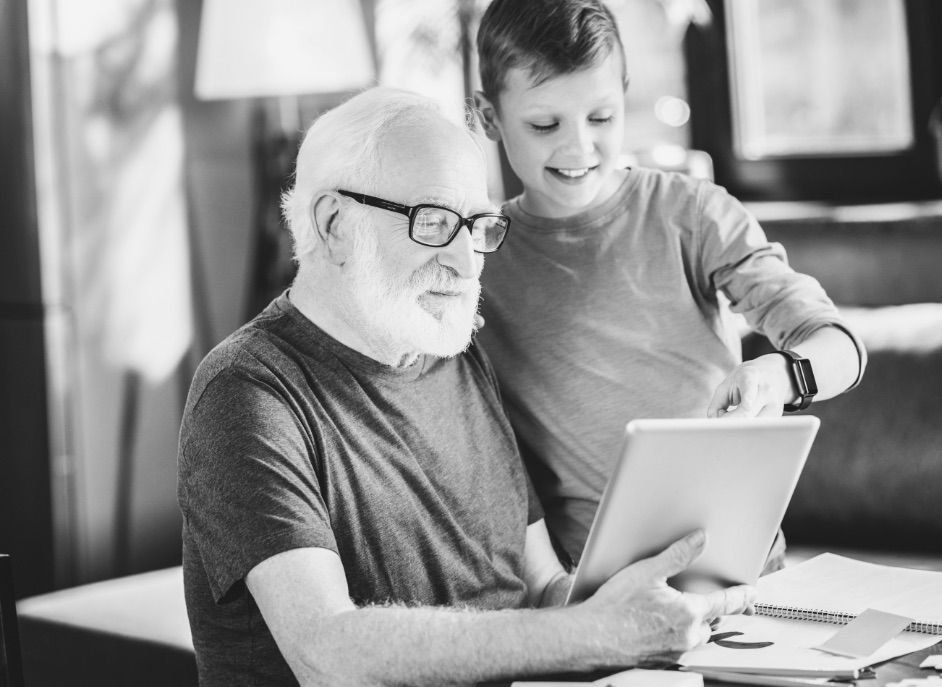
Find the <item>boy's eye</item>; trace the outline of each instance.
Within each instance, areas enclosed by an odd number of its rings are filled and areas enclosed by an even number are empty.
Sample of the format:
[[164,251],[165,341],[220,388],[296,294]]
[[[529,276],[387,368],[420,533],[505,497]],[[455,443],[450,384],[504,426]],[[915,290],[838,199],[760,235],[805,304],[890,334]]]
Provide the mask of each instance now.
[[590,122],[597,124],[604,124],[609,123],[614,120],[614,115],[610,115],[606,117],[594,117],[590,118]]
[[532,123],[528,126],[533,130],[539,133],[546,133],[550,132],[554,130],[558,127],[558,123],[544,124],[540,124]]

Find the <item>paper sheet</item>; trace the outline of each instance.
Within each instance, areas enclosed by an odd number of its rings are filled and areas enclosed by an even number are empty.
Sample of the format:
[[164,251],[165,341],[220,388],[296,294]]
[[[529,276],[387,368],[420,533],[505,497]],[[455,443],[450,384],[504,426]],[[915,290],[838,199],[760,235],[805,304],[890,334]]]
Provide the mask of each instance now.
[[[859,614],[869,607],[911,617],[924,622],[942,622],[942,574],[938,573],[869,564],[831,554],[823,554],[808,561],[761,578],[756,586],[759,603]],[[718,643],[714,641],[684,654],[680,664],[708,668],[736,667],[751,668],[759,672],[764,669],[785,667],[824,670],[860,668],[932,646],[942,640],[942,636],[903,632],[865,658],[848,658],[824,654],[811,648],[826,643],[843,626],[818,622],[780,619],[758,616],[732,616],[724,619],[714,633],[737,632]],[[747,646],[769,642],[769,646]]]
[[[754,616],[734,616],[723,619],[713,633],[741,632],[722,644],[712,642],[685,653],[680,660],[681,665],[716,669],[733,666],[754,669],[758,672],[772,668],[799,668],[813,670],[857,669],[929,647],[938,642],[942,637],[905,632],[888,642],[875,653],[865,658],[859,659],[828,655],[812,648],[828,641],[842,626],[806,621],[787,620]],[[736,647],[731,643],[750,644],[771,642],[770,646],[755,648]]]
[[878,565],[825,553],[802,563],[761,578],[757,584],[757,602],[858,614],[869,607],[903,616],[912,617],[919,622],[942,622],[942,573]]
[[942,670],[942,654],[938,654],[929,656],[920,664],[920,668],[932,668],[938,670]]

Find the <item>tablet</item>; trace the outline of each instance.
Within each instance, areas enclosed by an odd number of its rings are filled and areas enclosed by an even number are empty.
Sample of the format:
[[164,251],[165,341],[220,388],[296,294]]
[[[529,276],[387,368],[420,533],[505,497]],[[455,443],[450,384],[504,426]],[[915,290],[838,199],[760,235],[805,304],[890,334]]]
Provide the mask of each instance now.
[[566,603],[575,603],[590,597],[607,579],[631,563],[658,554],[675,541],[700,527],[708,533],[708,544],[702,556],[683,574],[669,581],[673,586],[694,591],[756,582],[775,538],[820,423],[813,415],[760,419],[707,419],[635,420],[627,424],[622,450],[599,506]]

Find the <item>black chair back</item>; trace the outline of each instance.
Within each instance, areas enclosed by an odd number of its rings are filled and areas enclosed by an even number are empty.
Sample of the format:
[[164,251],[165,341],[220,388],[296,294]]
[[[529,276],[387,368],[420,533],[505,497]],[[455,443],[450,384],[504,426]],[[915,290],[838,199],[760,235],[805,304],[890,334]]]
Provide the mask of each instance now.
[[10,556],[5,554],[0,554],[0,687],[24,687],[23,671],[13,581],[12,562]]

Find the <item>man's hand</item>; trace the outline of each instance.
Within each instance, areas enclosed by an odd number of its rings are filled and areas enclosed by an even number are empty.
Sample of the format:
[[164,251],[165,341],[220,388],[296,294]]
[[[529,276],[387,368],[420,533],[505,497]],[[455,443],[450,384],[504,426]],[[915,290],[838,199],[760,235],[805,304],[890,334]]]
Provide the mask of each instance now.
[[723,418],[778,417],[782,415],[784,405],[795,400],[797,392],[794,388],[785,357],[779,354],[769,354],[740,364],[717,386],[707,412],[707,416],[713,418]]
[[599,647],[608,658],[618,657],[613,665],[623,666],[642,665],[667,665],[675,662],[681,654],[707,641],[711,632],[710,621],[721,616],[749,611],[755,599],[753,587],[739,586],[706,594],[684,593],[667,586],[666,580],[687,568],[704,550],[706,538],[702,531],[697,531],[675,543],[659,555],[631,565],[614,576],[589,599],[581,604],[580,611],[590,615],[591,626],[597,630]]

